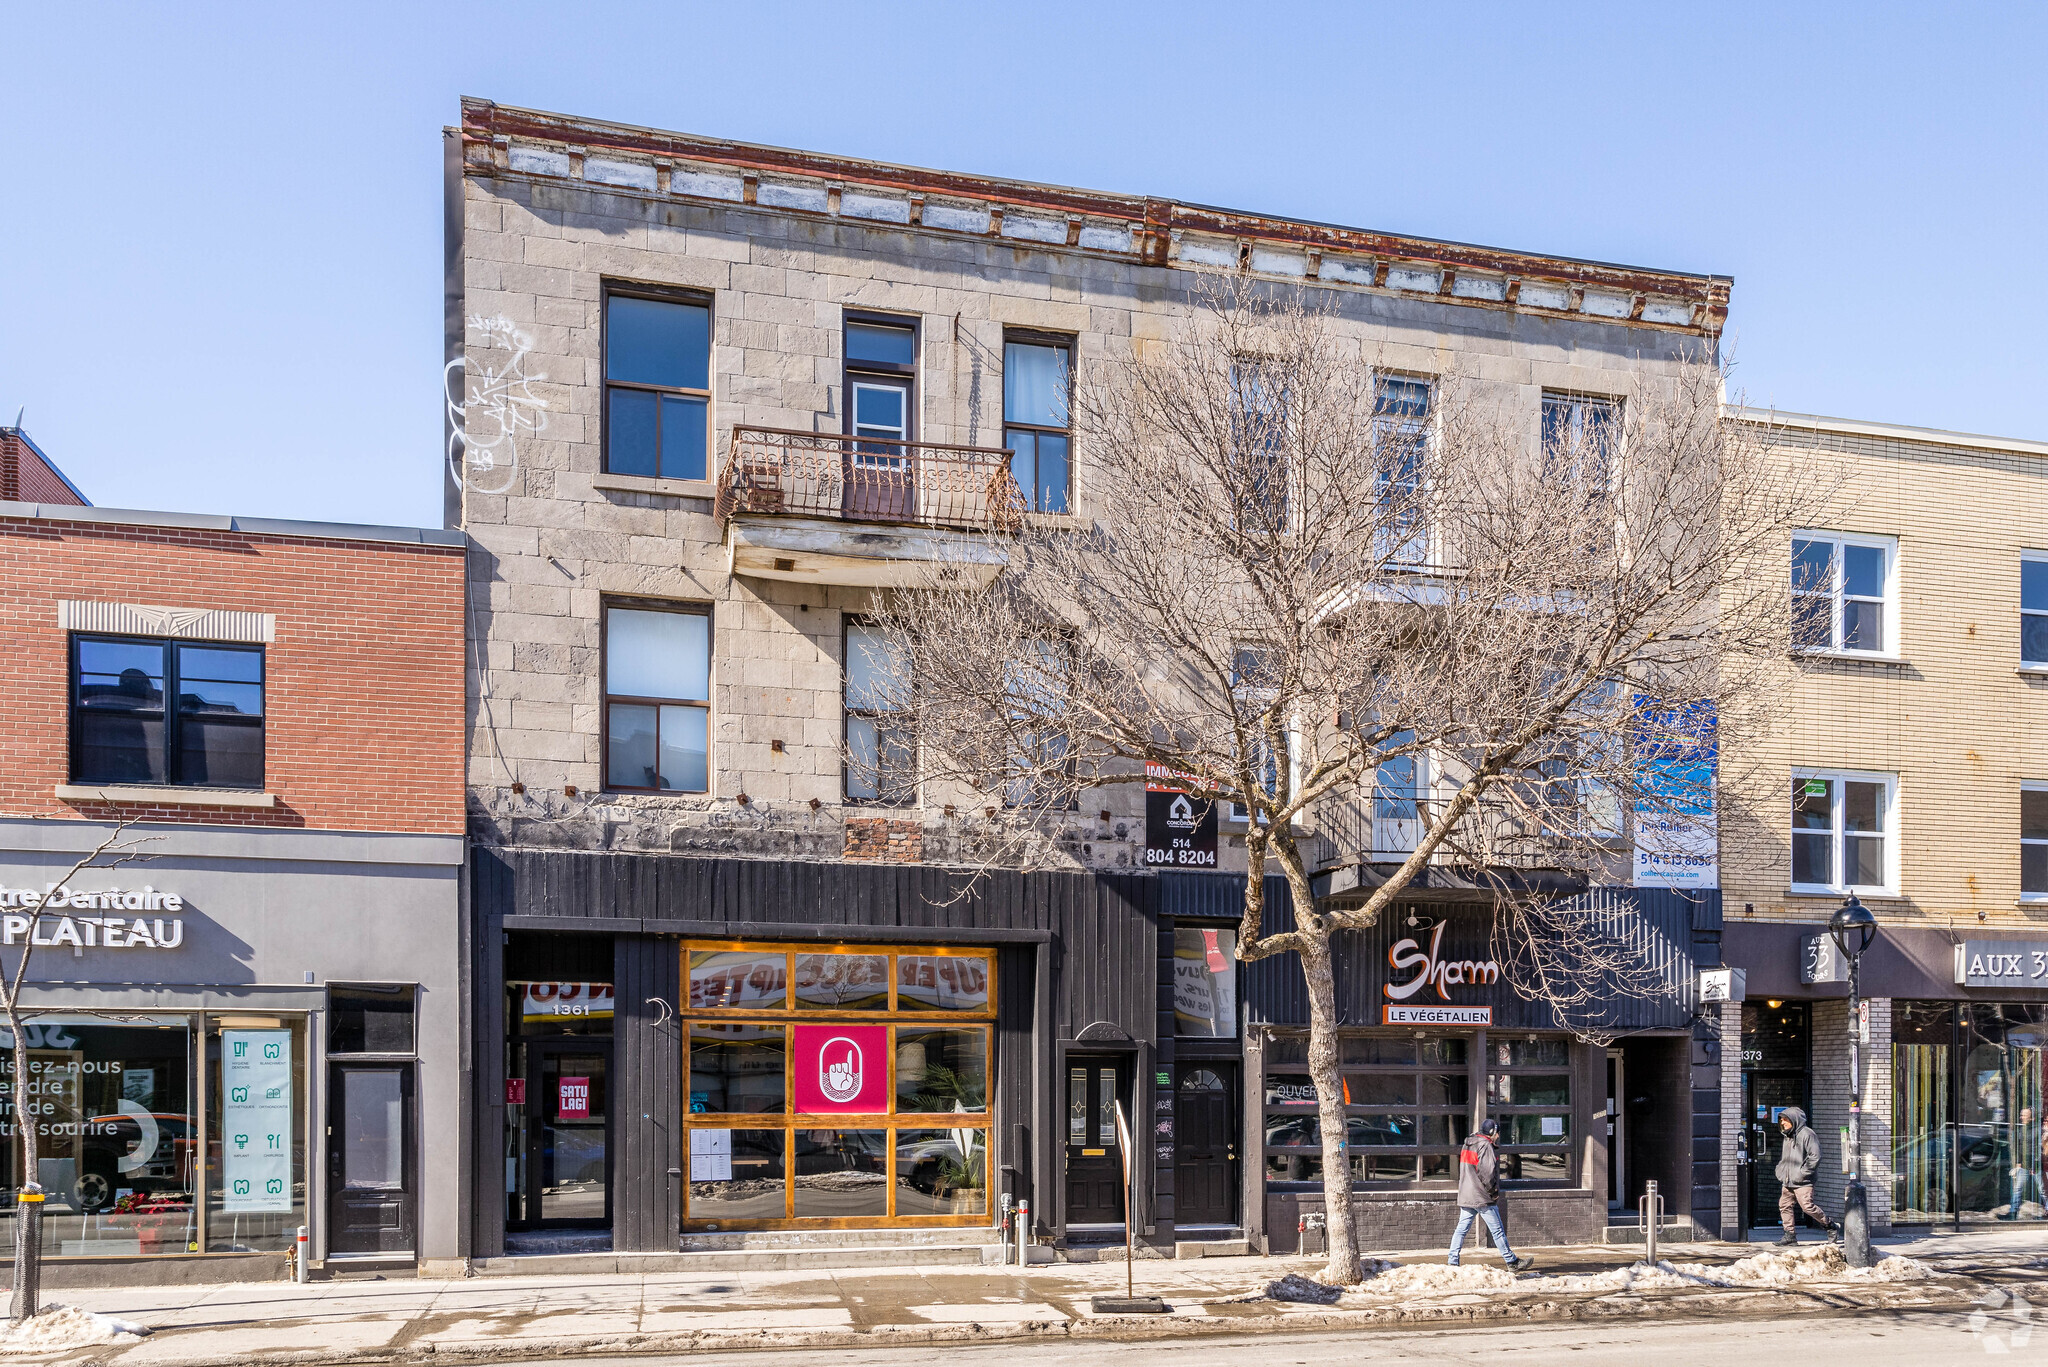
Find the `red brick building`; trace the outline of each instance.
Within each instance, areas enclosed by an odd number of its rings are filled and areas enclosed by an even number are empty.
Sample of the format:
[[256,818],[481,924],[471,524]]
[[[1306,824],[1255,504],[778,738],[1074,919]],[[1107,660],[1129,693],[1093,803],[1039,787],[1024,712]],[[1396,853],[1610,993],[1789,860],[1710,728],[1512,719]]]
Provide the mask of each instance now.
[[87,507],[89,502],[82,493],[19,427],[0,427],[0,500]]
[[[19,1172],[16,1146],[0,1143],[0,1249],[12,1248],[13,1192],[31,1179],[45,1189],[43,1235],[52,1285],[278,1276],[302,1225],[316,1264],[401,1267],[457,1257],[463,1089],[462,886],[465,807],[463,536],[444,531],[99,509],[55,498],[41,453],[8,447],[15,499],[0,500],[0,647],[9,668],[0,698],[0,972],[27,956],[32,1112],[43,1118],[36,1173]],[[0,1136],[14,1132],[14,1078],[0,1071]]]
[[[457,534],[410,529],[338,527],[211,516],[0,507],[0,638],[14,683],[0,697],[0,733],[9,736],[10,761],[0,769],[0,815],[216,822],[335,829],[461,833],[464,817],[462,546]],[[72,639],[78,635],[228,640],[262,647],[263,783],[251,791],[188,783],[118,783],[75,766],[69,685]]]

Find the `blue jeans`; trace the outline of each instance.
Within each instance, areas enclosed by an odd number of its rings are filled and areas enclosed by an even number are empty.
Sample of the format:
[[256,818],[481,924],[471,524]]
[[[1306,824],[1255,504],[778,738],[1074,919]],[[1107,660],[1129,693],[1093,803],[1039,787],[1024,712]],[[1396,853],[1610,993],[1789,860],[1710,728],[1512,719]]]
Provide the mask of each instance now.
[[1487,1229],[1505,1261],[1511,1263],[1516,1259],[1509,1244],[1498,1204],[1479,1208],[1460,1208],[1458,1221],[1449,1246],[1448,1265],[1459,1266],[1464,1241],[1476,1218],[1483,1219]]

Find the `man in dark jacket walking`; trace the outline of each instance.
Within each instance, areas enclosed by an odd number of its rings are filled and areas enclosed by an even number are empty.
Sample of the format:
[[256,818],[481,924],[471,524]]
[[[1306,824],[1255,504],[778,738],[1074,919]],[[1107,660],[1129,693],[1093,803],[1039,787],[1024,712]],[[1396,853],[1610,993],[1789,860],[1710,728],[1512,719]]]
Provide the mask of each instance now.
[[1464,1241],[1475,1219],[1483,1219],[1490,1234],[1510,1270],[1518,1272],[1533,1266],[1534,1258],[1516,1256],[1509,1245],[1499,1203],[1498,1156],[1495,1145],[1498,1132],[1498,1121],[1489,1117],[1481,1122],[1476,1133],[1466,1138],[1461,1148],[1458,1186],[1459,1218],[1449,1247],[1448,1266],[1459,1266]]
[[1800,1107],[1787,1107],[1781,1112],[1779,1126],[1784,1137],[1780,1159],[1774,1170],[1781,1187],[1779,1208],[1783,1230],[1779,1245],[1797,1245],[1796,1214],[1801,1208],[1827,1232],[1831,1241],[1840,1242],[1841,1227],[1829,1218],[1814,1199],[1813,1182],[1821,1160],[1821,1150],[1818,1137],[1808,1124],[1806,1113]]

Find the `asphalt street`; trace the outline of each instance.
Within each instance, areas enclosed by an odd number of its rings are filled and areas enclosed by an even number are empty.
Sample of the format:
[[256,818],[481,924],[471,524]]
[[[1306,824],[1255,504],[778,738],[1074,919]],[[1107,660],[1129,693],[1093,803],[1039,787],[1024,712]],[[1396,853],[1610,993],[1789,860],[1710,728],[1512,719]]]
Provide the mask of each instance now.
[[[2030,1342],[2028,1308],[2009,1304],[1968,1315],[1929,1312],[1747,1321],[1666,1321],[1594,1326],[1570,1324],[1506,1328],[1215,1337],[1135,1343],[947,1344],[924,1348],[774,1351],[776,1367],[934,1367],[965,1362],[1037,1367],[1085,1361],[1093,1367],[1240,1367],[1249,1361],[1263,1367],[1351,1367],[1363,1360],[1378,1364],[1471,1364],[1475,1367],[1543,1367],[1552,1363],[1586,1367],[1638,1367],[1660,1363],[1846,1361],[1861,1367],[1919,1367],[2034,1354],[2048,1348],[2048,1322],[2038,1346]],[[547,1367],[643,1367],[670,1362],[698,1367],[760,1367],[762,1352],[718,1353],[666,1357],[543,1359]]]

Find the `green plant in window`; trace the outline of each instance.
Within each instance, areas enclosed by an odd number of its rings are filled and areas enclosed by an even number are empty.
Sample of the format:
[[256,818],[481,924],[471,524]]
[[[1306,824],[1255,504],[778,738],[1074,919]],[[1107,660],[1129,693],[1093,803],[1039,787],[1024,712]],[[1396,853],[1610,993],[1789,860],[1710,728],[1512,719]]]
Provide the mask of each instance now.
[[979,1111],[985,1109],[985,1078],[978,1072],[962,1072],[941,1063],[932,1062],[926,1064],[924,1076],[906,1109],[923,1112],[954,1111]]

